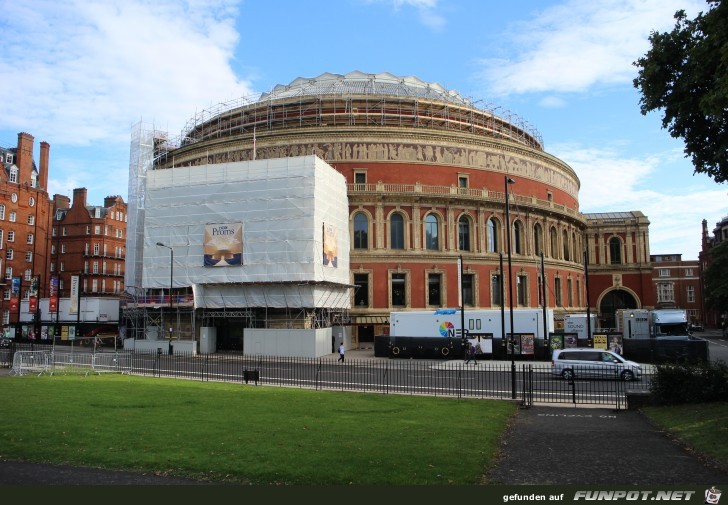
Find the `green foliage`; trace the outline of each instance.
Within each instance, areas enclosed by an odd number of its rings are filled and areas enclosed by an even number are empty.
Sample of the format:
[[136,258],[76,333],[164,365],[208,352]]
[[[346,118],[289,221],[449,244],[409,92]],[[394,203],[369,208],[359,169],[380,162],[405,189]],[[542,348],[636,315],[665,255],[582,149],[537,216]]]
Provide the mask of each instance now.
[[728,401],[728,365],[722,361],[715,362],[700,362],[692,364],[680,363],[661,364],[656,366],[656,372],[651,382],[650,387],[654,403],[660,405],[673,405],[678,404],[723,401]]
[[497,455],[499,440],[516,408],[512,402],[324,391],[110,375],[81,377],[72,376],[8,377],[0,380],[4,422],[0,426],[0,458],[150,472],[222,482],[267,485],[477,485]]
[[709,9],[707,13],[702,13],[693,20],[688,20],[683,9],[675,14],[676,25],[670,33],[652,32],[650,36],[651,48],[646,55],[633,63],[640,69],[633,85],[641,91],[640,107],[642,114],[657,110],[665,111],[661,124],[676,138],[682,138],[685,144],[685,154],[691,157],[696,173],[705,173],[719,183],[726,182],[728,178],[728,3],[718,0],[708,0]]
[[709,266],[704,273],[704,285],[706,301],[706,306],[720,313],[724,313],[728,312],[728,241],[723,241],[711,249],[710,253],[711,257],[711,261]]

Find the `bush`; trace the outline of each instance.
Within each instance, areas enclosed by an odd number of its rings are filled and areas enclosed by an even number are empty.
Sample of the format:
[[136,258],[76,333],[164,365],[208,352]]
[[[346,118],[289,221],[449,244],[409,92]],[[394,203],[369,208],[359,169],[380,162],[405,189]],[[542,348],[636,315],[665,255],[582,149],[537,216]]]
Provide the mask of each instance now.
[[694,403],[721,401],[728,401],[728,365],[722,361],[717,362],[681,363],[660,364],[656,366],[656,371],[651,382],[650,387],[654,404],[671,404]]

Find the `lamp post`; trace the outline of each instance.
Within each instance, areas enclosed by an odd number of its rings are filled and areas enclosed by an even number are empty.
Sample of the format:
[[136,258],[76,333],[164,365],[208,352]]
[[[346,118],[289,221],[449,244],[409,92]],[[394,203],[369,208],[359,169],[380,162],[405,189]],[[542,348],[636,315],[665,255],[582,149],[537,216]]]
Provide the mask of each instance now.
[[[172,292],[173,282],[173,248],[164,244],[161,242],[157,242],[156,245],[160,247],[164,247],[170,249],[170,275],[169,296],[170,318],[172,317],[171,310],[173,306]],[[170,325],[169,332],[169,341],[168,354],[173,354],[172,347],[173,328]],[[171,325],[171,319],[170,322]]]
[[173,304],[172,299],[173,275],[173,248],[162,243],[157,241],[156,245],[162,247],[168,248],[170,251],[170,273],[169,296],[169,305],[171,309]]
[[505,195],[505,212],[507,232],[507,244],[508,282],[509,306],[510,328],[510,337],[511,371],[512,399],[516,399],[516,371],[514,357],[514,328],[513,305],[512,267],[511,250],[511,237],[512,231],[509,214],[509,193],[508,188],[509,184],[514,184],[516,181],[506,176],[504,177]]
[[634,318],[634,312],[630,312],[628,323],[628,335],[631,340],[632,337],[632,318]]

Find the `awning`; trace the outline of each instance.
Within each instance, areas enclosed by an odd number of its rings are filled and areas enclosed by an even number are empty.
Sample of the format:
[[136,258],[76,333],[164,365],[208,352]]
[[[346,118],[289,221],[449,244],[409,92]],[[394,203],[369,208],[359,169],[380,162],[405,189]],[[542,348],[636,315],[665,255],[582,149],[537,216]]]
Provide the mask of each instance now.
[[389,325],[389,316],[356,316],[354,319],[354,324],[359,325]]

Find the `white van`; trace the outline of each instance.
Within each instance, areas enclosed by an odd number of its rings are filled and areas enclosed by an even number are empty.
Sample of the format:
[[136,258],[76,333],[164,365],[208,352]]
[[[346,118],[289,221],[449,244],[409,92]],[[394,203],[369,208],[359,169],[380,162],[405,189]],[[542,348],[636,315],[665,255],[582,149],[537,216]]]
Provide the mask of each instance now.
[[582,348],[567,349],[554,350],[552,356],[552,374],[569,380],[588,377],[593,378],[618,379],[628,381],[639,379],[642,374],[641,364],[627,360],[614,352],[600,349]]

